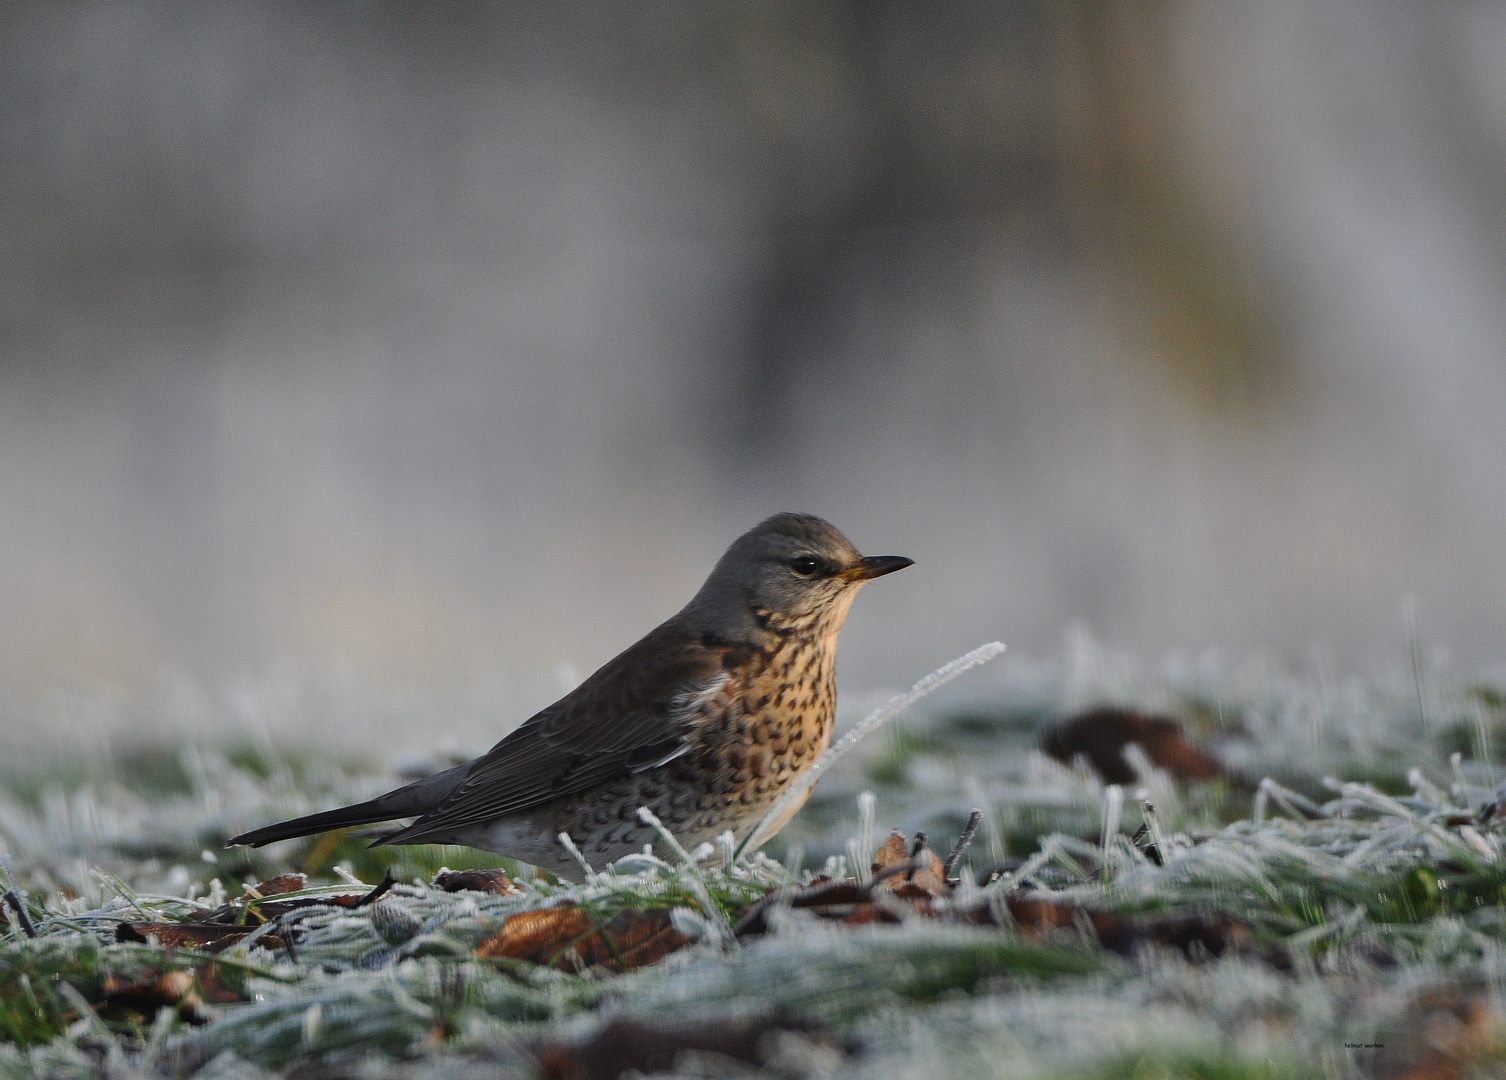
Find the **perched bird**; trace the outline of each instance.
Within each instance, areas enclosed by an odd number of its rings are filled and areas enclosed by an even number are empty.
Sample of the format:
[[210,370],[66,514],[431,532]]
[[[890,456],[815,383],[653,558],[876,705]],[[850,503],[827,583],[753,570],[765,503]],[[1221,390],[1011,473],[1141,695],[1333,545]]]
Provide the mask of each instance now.
[[687,849],[730,831],[741,841],[786,787],[816,760],[830,743],[836,698],[835,661],[838,633],[861,584],[912,564],[899,556],[864,557],[835,527],[815,516],[785,513],[769,518],[735,540],[687,606],[476,759],[362,803],[260,828],[231,839],[230,844],[259,846],[288,838],[417,816],[412,823],[378,839],[377,844],[448,843],[494,851],[571,878],[581,869],[557,838],[564,831],[596,867],[660,841],[638,817],[639,807],[649,807]]

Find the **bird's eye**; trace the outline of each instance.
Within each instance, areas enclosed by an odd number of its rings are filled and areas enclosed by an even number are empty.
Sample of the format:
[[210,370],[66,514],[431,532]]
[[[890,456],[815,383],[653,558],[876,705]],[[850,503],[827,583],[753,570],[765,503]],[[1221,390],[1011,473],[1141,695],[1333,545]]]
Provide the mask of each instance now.
[[798,575],[805,577],[813,576],[821,566],[815,558],[807,556],[802,556],[793,560],[790,565],[792,570]]

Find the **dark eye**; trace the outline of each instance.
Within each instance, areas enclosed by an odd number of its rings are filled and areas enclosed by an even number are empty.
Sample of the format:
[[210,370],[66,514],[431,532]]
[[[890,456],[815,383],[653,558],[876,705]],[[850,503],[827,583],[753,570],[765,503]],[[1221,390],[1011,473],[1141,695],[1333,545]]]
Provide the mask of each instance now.
[[808,556],[802,556],[793,560],[790,565],[792,570],[799,576],[808,577],[814,575],[821,566],[815,558]]

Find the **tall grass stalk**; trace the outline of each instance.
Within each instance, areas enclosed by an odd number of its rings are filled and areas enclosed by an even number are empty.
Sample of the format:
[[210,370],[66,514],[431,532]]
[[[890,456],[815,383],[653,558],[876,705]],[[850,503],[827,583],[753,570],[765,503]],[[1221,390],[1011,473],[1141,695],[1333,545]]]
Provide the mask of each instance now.
[[810,790],[833,764],[875,731],[921,699],[972,668],[994,659],[1005,651],[1005,644],[993,642],[979,647],[939,668],[915,683],[908,692],[898,695],[866,717],[826,752],[780,796],[748,834],[738,849],[738,858],[750,855],[770,839],[804,801]]

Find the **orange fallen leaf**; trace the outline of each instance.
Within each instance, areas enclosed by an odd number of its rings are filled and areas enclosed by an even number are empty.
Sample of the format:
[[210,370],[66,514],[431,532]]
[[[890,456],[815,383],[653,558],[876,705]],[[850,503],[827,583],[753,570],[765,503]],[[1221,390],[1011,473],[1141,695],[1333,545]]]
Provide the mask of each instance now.
[[876,875],[889,867],[905,861],[909,858],[909,845],[905,837],[896,829],[886,839],[884,843],[874,854],[871,864],[871,871]]
[[516,914],[508,918],[501,929],[478,947],[477,954],[486,957],[505,957],[549,965],[568,971],[597,966],[620,973],[653,963],[693,940],[674,928],[668,909],[624,910],[601,925],[584,908],[568,905]]
[[251,899],[254,891],[255,896],[263,898],[271,896],[300,891],[307,887],[307,877],[299,872],[274,877],[247,888],[241,899]]
[[[944,864],[936,853],[923,846],[912,854],[912,846],[899,831],[893,831],[875,855],[870,868],[875,879],[874,891],[890,893],[900,899],[910,901],[922,901],[950,896],[952,888],[946,883]],[[917,843],[923,838],[917,833]],[[929,912],[929,904],[923,906]]]

